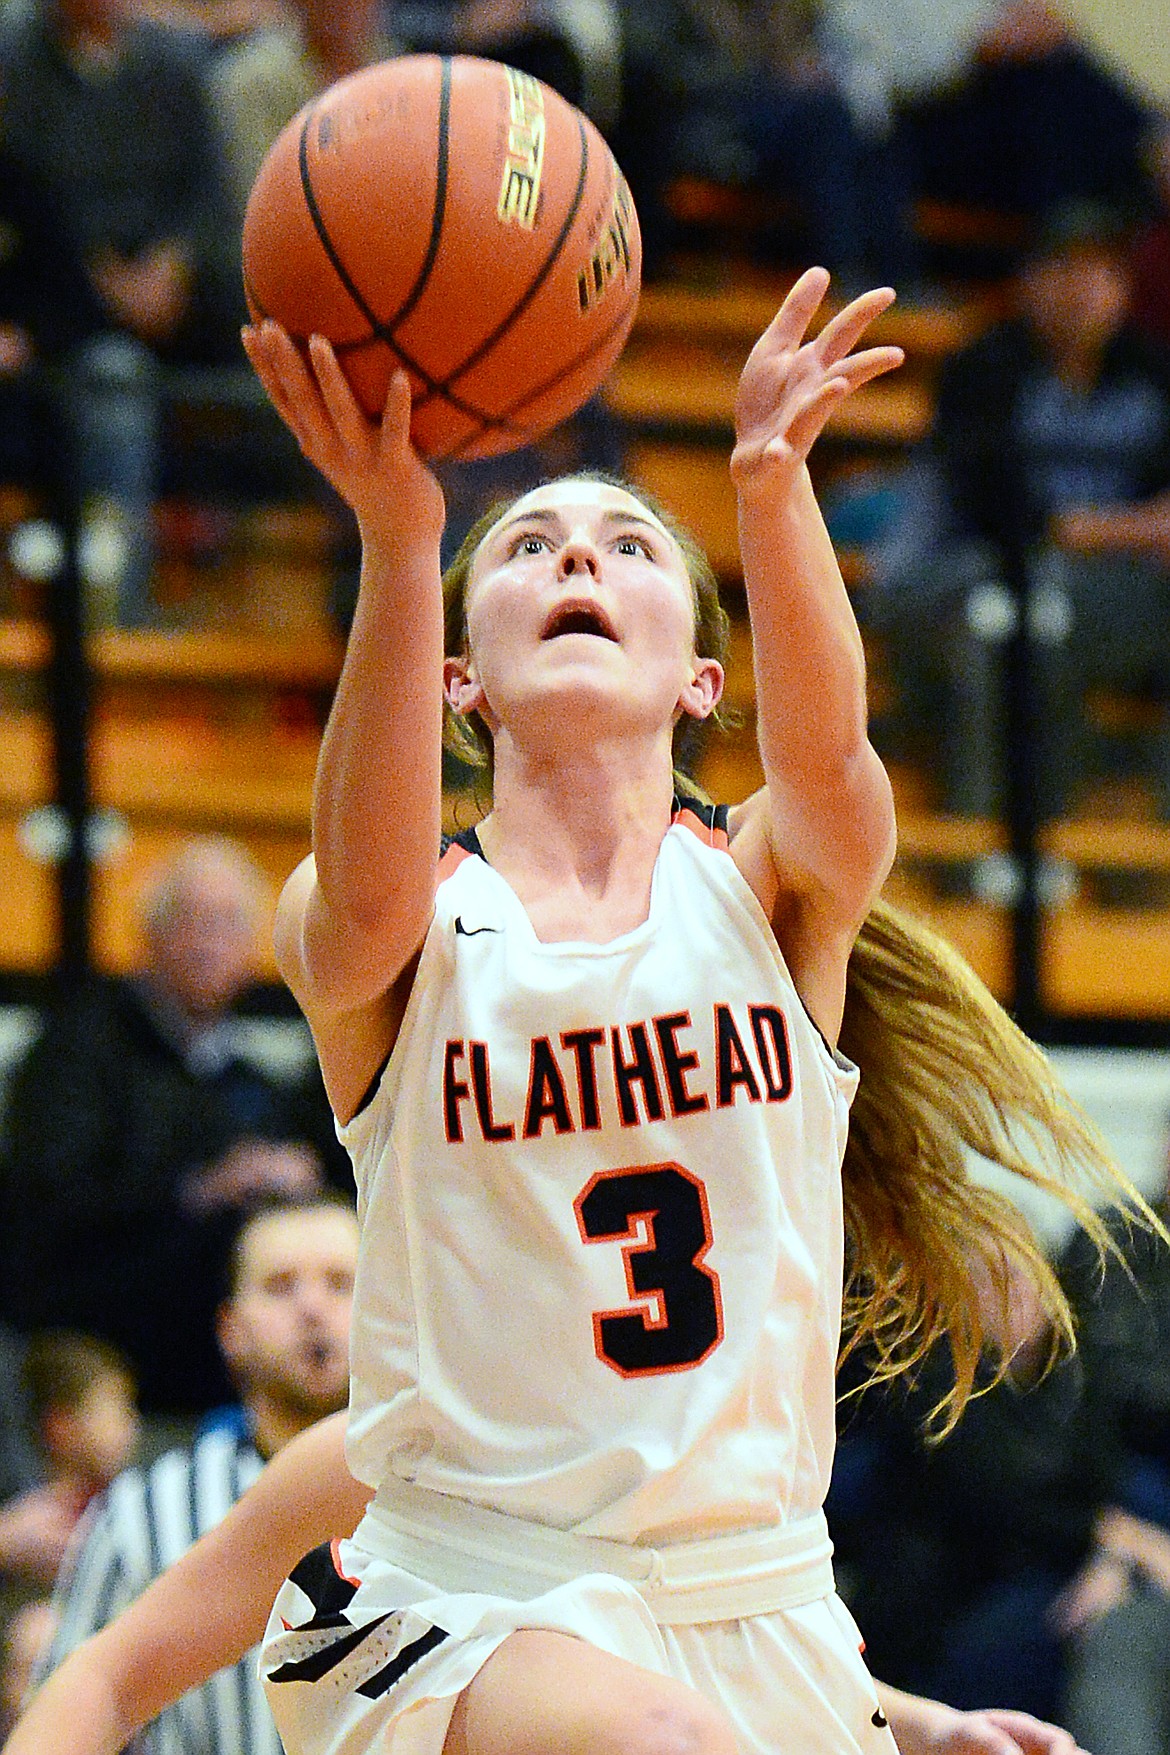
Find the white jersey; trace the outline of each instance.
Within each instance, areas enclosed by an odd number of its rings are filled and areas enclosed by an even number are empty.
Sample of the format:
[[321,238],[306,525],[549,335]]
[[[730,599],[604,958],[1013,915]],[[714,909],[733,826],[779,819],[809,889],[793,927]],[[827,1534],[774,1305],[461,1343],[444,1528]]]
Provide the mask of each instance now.
[[802,1519],[820,1508],[831,1472],[843,1243],[840,1167],[857,1071],[833,1055],[804,1011],[762,909],[728,853],[718,812],[702,819],[690,808],[678,811],[657,855],[647,921],[610,943],[540,942],[515,892],[473,849],[454,843],[443,857],[435,908],[398,1041],[371,1100],[340,1133],[354,1160],[364,1238],[355,1296],[349,1458],[355,1476],[375,1488],[398,1479],[535,1522],[625,1541],[674,1539]]

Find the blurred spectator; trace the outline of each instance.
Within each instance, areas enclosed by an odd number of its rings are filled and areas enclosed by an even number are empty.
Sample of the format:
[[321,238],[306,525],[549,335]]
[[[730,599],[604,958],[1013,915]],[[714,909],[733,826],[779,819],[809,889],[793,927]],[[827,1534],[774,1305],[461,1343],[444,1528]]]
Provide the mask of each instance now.
[[1075,802],[1079,786],[1110,752],[1085,711],[1087,692],[1105,686],[1141,692],[1159,703],[1157,722],[1140,753],[1142,770],[1164,815],[1170,808],[1170,457],[1170,357],[1127,321],[1128,279],[1125,232],[1106,210],[1078,204],[1052,214],[1015,280],[1015,311],[949,360],[941,378],[931,441],[912,472],[903,513],[877,556],[876,579],[865,613],[888,637],[903,729],[941,728],[946,808],[972,815],[997,810],[1005,800],[1001,662],[1018,613],[1015,587],[1025,585],[1038,700],[1036,716],[1043,811],[1052,815]]
[[820,0],[829,30],[845,47],[858,101],[887,107],[917,194],[1037,219],[1063,201],[1086,198],[1123,206],[1141,197],[1145,183],[1140,149],[1151,118],[1148,107],[1092,50],[1061,11],[1042,0]]
[[831,37],[813,0],[719,0],[714,6],[681,0],[680,61],[683,96],[677,107],[675,157],[679,169],[789,197],[796,203],[800,243],[793,245],[794,226],[785,224],[759,238],[759,252],[766,258],[796,254],[825,264],[848,292],[879,281],[894,281],[907,291],[918,277],[917,249],[912,232],[908,189],[899,168],[886,113],[860,101],[843,41]]
[[42,1461],[44,1484],[30,1488],[0,1508],[0,1571],[48,1588],[52,1585],[72,1531],[88,1505],[129,1462],[141,1435],[133,1378],[125,1358],[106,1343],[86,1335],[57,1330],[31,1338],[21,1372],[30,1423]]
[[68,355],[97,324],[96,304],[54,193],[34,170],[20,161],[2,142],[4,99],[0,90],[0,484],[17,484],[40,496],[55,486],[59,468],[56,411],[51,403],[44,367]]
[[225,1385],[213,1334],[214,1287],[226,1236],[240,1210],[265,1191],[307,1192],[321,1185],[320,1159],[303,1138],[304,1115],[286,1087],[241,1053],[232,1007],[256,975],[262,897],[258,874],[242,847],[210,838],[184,844],[142,899],[144,966],[137,978],[96,980],[64,1000],[12,1074],[0,1190],[0,1270],[8,1320],[23,1330],[65,1325],[104,1335],[125,1350],[134,1366],[145,1412],[179,1414],[203,1411],[223,1396]]
[[1154,132],[1146,152],[1155,207],[1136,235],[1131,262],[1133,289],[1131,308],[1134,324],[1161,344],[1170,348],[1170,118],[1163,118]]
[[544,81],[568,100],[582,108],[607,137],[615,124],[621,101],[621,21],[618,0],[414,0],[392,7],[393,28],[413,50],[474,54],[502,60]]
[[49,1596],[37,1596],[24,1599],[13,1611],[0,1631],[0,1745],[6,1739],[33,1688],[36,1670],[46,1653],[56,1625],[56,1615]]
[[[1167,1755],[1170,1750],[1170,1669],[1165,1658],[1170,1645],[1170,1247],[1153,1232],[1130,1232],[1113,1222],[1119,1258],[1107,1260],[1103,1274],[1095,1267],[1090,1239],[1077,1231],[1062,1256],[1061,1273],[1077,1314],[1081,1356],[1099,1416],[1117,1440],[1121,1457],[1111,1551],[1081,1595],[1064,1606],[1072,1646],[1065,1720],[1086,1748],[1112,1755]],[[1155,1205],[1164,1221],[1170,1218],[1170,1162],[1167,1180]]]
[[294,0],[283,17],[249,34],[222,52],[211,75],[213,105],[223,136],[239,223],[259,167],[276,136],[301,108],[338,79],[397,53],[397,46],[381,27],[382,8],[378,0]]
[[970,1401],[955,1429],[938,1443],[924,1438],[924,1426],[949,1382],[950,1360],[934,1355],[909,1393],[871,1392],[847,1422],[827,1509],[848,1601],[866,1640],[867,1659],[883,1680],[912,1689],[921,1686],[955,1707],[973,1709],[995,1702],[1060,1722],[1068,1609],[1079,1598],[1085,1605],[1102,1564],[1116,1546],[1114,1487],[1117,1459],[1110,1434],[1099,1417],[1076,1355],[1043,1372],[1051,1348],[1046,1316],[1014,1276],[1002,1304],[1001,1346],[1012,1358],[1008,1376],[986,1391]]
[[0,78],[6,91],[3,131],[13,152],[54,190],[72,229],[104,327],[80,349],[72,389],[77,432],[78,485],[92,519],[122,551],[123,562],[110,568],[118,615],[126,622],[150,620],[151,512],[162,481],[163,368],[238,362],[238,319],[243,308],[230,245],[230,215],[218,142],[203,83],[201,58],[185,35],[137,20],[129,0],[34,0],[5,23],[0,43]]
[[[351,1208],[332,1198],[304,1204],[264,1206],[243,1223],[233,1254],[230,1286],[219,1316],[219,1340],[240,1396],[234,1419],[213,1418],[189,1447],[169,1452],[148,1469],[121,1475],[82,1528],[57,1592],[59,1624],[49,1656],[50,1667],[109,1621],[202,1534],[217,1523],[258,1474],[265,1460],[314,1421],[345,1406],[348,1392],[348,1335],[358,1228]],[[254,1653],[170,1709],[134,1745],[140,1755],[279,1755],[280,1745],[260,1685]]]

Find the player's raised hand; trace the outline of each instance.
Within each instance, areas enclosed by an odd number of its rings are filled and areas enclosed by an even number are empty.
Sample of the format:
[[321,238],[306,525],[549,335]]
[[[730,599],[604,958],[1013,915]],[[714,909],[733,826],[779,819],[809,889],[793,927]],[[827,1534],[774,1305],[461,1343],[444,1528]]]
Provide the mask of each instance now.
[[329,342],[318,334],[310,337],[307,357],[282,326],[269,319],[243,330],[243,346],[273,404],[305,454],[355,512],[364,535],[427,535],[442,528],[445,507],[439,484],[410,441],[411,391],[406,373],[399,368],[392,376],[382,420],[371,419],[360,407]]
[[783,472],[803,463],[834,408],[855,389],[903,363],[903,351],[895,346],[876,346],[853,352],[870,323],[893,303],[896,294],[889,288],[873,289],[850,302],[811,339],[806,339],[808,328],[827,291],[830,275],[822,268],[811,268],[797,280],[771,324],[756,343],[741,374],[735,405],[736,442],[731,471],[738,480],[758,472]]

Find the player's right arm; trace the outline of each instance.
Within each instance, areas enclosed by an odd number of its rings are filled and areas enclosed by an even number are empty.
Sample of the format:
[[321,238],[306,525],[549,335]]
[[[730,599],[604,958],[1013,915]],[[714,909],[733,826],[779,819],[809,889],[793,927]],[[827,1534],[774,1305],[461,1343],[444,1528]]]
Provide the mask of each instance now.
[[116,1755],[141,1728],[190,1689],[202,1684],[220,1669],[236,1664],[263,1636],[271,1605],[282,1580],[306,1551],[337,1534],[352,1532],[370,1496],[348,1473],[343,1453],[344,1412],[316,1425],[285,1446],[223,1520],[150,1585],[117,1619],[76,1649],[39,1689],[5,1746],[2,1755]]
[[421,945],[432,911],[440,831],[443,635],[439,551],[444,519],[442,490],[410,442],[410,390],[404,372],[394,375],[382,421],[369,420],[357,403],[328,343],[314,336],[307,361],[282,328],[267,321],[245,332],[245,347],[268,393],[307,456],[355,512],[362,541],[361,587],[341,675],[320,751],[313,805],[313,856],[287,884],[278,912],[276,950],[281,971],[309,1019],[334,1110],[348,1120],[392,1044],[402,1004],[396,985]]

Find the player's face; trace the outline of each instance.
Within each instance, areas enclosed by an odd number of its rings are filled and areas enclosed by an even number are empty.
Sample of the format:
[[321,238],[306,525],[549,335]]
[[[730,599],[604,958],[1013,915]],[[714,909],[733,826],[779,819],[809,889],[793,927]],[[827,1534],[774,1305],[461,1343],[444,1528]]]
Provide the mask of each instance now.
[[220,1339],[229,1364],[247,1392],[259,1393],[317,1418],[344,1405],[348,1392],[348,1343],[357,1248],[356,1217],[342,1208],[321,1207],[262,1215],[253,1221],[245,1239],[237,1290],[221,1314]]
[[[685,558],[671,533],[632,494],[606,483],[570,480],[538,488],[516,503],[487,534],[473,562],[467,590],[468,675],[483,695],[470,703],[495,730],[538,706],[545,731],[579,722],[583,711],[591,724],[635,723],[669,731],[681,710],[704,716],[717,699],[723,676],[718,665],[697,661],[694,652],[695,600]],[[469,703],[452,700],[466,712]]]

